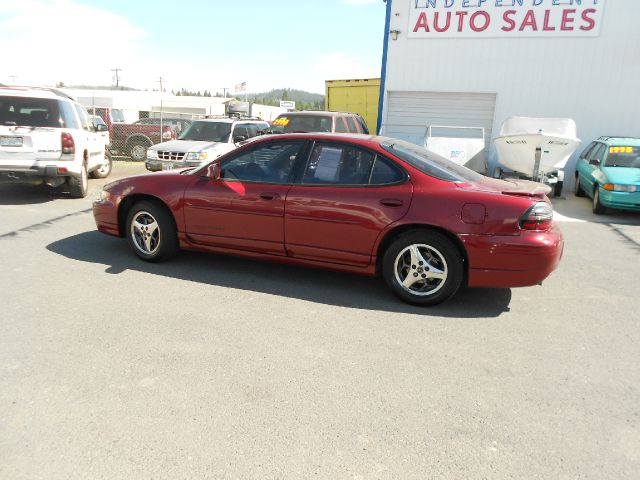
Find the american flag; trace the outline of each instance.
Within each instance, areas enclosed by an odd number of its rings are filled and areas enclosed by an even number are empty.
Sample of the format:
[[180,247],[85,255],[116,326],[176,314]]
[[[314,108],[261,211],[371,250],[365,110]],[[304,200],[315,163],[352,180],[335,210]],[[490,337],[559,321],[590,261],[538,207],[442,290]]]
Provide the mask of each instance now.
[[237,84],[236,83],[234,92],[241,92],[246,91],[246,86],[247,88],[246,82],[242,82],[242,83]]

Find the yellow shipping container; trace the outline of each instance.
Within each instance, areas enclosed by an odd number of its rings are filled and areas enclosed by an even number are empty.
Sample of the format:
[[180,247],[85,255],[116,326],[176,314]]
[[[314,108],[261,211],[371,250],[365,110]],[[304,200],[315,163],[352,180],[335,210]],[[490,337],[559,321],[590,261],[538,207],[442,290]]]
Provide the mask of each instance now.
[[377,125],[380,82],[381,78],[374,78],[370,79],[332,80],[325,80],[326,88],[326,109],[332,111],[339,111],[356,113],[363,117],[371,133],[375,134]]

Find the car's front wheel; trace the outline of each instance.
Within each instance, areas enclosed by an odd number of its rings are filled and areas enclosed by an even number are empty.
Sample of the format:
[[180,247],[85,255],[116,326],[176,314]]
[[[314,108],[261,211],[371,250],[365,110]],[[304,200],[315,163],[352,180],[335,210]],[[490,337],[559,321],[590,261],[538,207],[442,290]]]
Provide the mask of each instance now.
[[580,178],[576,175],[574,190],[574,193],[576,197],[584,197],[585,193],[581,186],[579,179]]
[[593,213],[597,214],[601,214],[605,213],[606,209],[602,204],[600,200],[600,192],[599,194],[600,187],[596,185],[594,192],[593,198],[592,209]]
[[139,257],[146,261],[155,262],[170,258],[178,252],[179,246],[175,224],[171,215],[164,207],[154,202],[144,200],[135,204],[128,213],[126,223],[126,235],[131,248]]
[[420,230],[406,233],[400,236],[392,243],[386,251],[383,258],[383,275],[386,282],[394,293],[403,300],[412,304],[425,306],[438,304],[446,300],[455,294],[462,283],[464,275],[463,260],[460,252],[452,242],[444,235],[436,231]]

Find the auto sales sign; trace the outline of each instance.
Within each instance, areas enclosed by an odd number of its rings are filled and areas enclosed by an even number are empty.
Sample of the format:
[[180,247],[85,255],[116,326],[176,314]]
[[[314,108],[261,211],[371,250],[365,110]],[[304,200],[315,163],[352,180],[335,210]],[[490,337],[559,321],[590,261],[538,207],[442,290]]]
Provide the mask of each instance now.
[[603,16],[604,0],[410,0],[409,38],[498,37],[557,37],[598,36]]

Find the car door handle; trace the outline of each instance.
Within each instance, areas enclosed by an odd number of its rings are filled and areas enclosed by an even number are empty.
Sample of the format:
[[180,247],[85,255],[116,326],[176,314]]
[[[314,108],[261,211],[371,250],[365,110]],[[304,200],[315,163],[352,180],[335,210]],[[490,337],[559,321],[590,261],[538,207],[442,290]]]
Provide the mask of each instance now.
[[280,197],[278,193],[272,192],[264,192],[259,195],[262,200],[278,200]]
[[396,208],[403,206],[403,201],[399,199],[396,199],[389,198],[385,199],[382,199],[378,202],[382,205],[387,207]]

